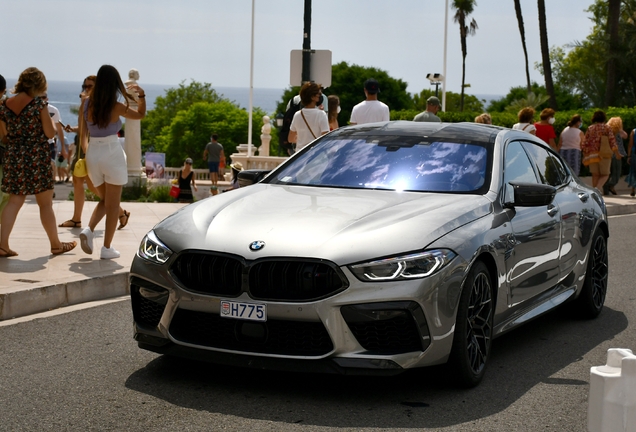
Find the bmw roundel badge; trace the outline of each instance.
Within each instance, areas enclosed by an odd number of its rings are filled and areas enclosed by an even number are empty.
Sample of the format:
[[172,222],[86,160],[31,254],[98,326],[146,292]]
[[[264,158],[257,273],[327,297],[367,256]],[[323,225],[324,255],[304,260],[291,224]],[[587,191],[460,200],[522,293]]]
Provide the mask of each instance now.
[[258,251],[262,250],[265,246],[265,242],[263,241],[254,241],[249,245],[249,249],[252,251]]

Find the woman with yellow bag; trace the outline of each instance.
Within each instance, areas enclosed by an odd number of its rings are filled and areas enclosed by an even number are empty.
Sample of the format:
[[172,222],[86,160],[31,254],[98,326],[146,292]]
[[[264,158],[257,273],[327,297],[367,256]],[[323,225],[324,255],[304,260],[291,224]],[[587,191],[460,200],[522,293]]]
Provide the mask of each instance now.
[[607,180],[610,174],[612,155],[616,154],[619,159],[620,157],[614,134],[611,129],[606,123],[606,115],[603,111],[599,110],[594,112],[592,119],[592,123],[588,128],[585,135],[585,142],[582,147],[583,157],[583,164],[589,167],[592,177],[592,186],[600,191]]

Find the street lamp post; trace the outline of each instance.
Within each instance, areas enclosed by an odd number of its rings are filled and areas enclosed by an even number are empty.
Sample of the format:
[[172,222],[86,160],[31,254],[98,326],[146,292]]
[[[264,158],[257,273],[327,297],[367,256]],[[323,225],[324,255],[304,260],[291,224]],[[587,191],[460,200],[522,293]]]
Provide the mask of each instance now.
[[442,111],[445,111],[446,95],[446,91],[447,85],[446,87],[447,65],[447,44],[448,22],[448,11],[449,9],[448,0],[445,0],[445,13],[444,36],[444,45],[443,52],[444,50],[443,61],[443,78],[442,83],[443,81],[442,98]]
[[305,0],[304,7],[304,26],[303,41],[302,64],[302,84],[311,80],[310,74],[311,56],[311,11],[312,13],[311,4],[311,0]]
[[252,139],[252,135],[253,103],[253,85],[254,51],[254,26],[255,4],[255,0],[252,0],[252,8],[251,31],[251,45],[250,68],[250,78],[249,101],[248,128],[248,138],[247,142],[248,146],[247,153],[248,158],[251,157]]
[[[426,76],[429,81],[431,81],[431,85],[435,85],[436,89],[435,92],[435,96],[438,97],[438,89],[440,85],[444,82],[444,77],[442,74],[436,73],[430,73]],[[445,90],[444,87],[443,90]]]

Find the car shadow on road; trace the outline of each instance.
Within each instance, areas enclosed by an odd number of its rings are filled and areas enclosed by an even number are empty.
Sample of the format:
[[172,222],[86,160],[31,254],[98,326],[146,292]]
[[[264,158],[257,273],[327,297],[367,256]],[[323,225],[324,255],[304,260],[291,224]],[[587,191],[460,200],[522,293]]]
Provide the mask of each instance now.
[[440,428],[461,424],[500,413],[538,384],[588,386],[589,366],[578,376],[554,377],[559,372],[595,349],[627,328],[628,320],[623,313],[606,307],[596,320],[584,321],[575,319],[564,309],[558,309],[494,341],[492,357],[484,381],[476,388],[467,390],[454,387],[450,382],[448,370],[442,366],[413,370],[394,377],[366,377],[289,373],[242,369],[161,356],[134,373],[125,382],[129,388],[186,408],[258,420],[328,427],[355,428]]

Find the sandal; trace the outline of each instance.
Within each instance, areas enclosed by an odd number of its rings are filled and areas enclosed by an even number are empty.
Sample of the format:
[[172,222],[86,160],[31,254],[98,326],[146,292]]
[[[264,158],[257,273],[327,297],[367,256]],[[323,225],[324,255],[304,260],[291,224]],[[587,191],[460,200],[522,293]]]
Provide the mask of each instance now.
[[124,210],[124,214],[120,216],[119,217],[119,225],[117,229],[120,230],[126,226],[127,224],[131,213]]
[[77,246],[77,242],[75,241],[71,241],[73,242],[62,242],[62,247],[58,248],[51,249],[51,254],[55,255],[59,255],[68,252],[72,250]]
[[8,250],[1,248],[0,247],[0,252],[1,250],[2,254],[0,254],[0,258],[6,258],[16,256],[18,256],[18,253],[10,249]]
[[59,227],[74,228],[81,228],[81,221],[75,221],[71,219],[70,219],[57,226]]

